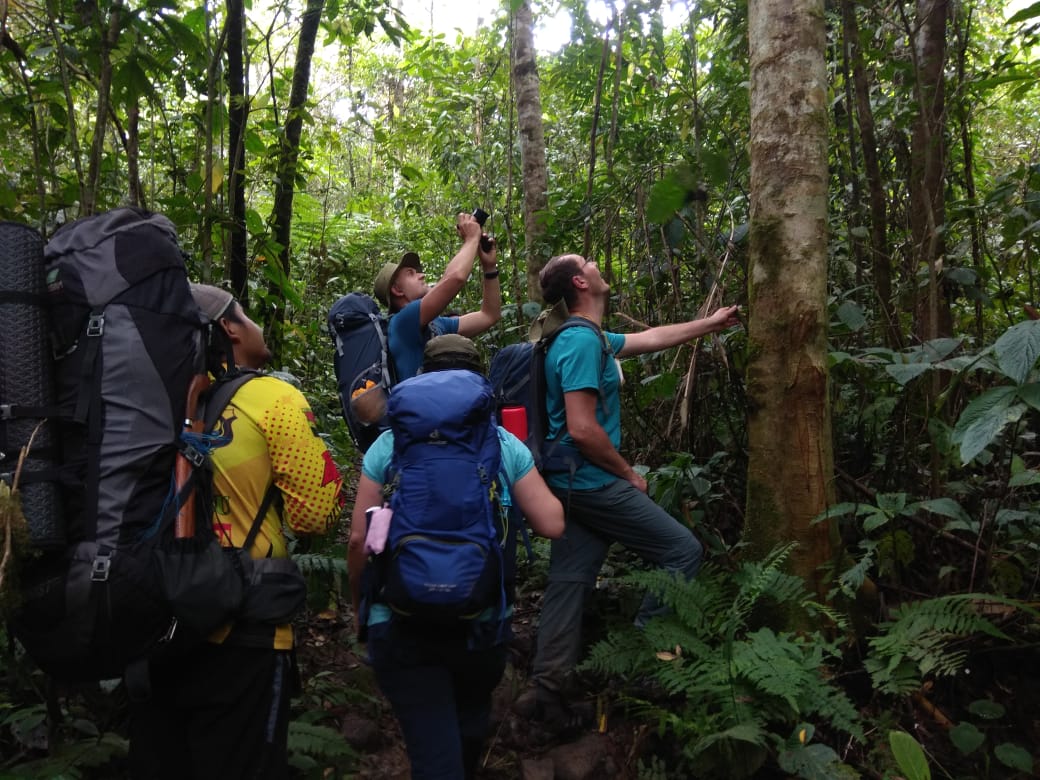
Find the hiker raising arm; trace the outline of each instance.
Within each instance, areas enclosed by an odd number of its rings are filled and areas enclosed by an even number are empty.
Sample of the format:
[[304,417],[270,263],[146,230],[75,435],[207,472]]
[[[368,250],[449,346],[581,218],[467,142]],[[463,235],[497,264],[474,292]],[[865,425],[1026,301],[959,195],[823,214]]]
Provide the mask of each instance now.
[[[414,376],[422,360],[422,346],[433,336],[452,333],[474,336],[485,331],[497,323],[501,315],[501,293],[497,267],[497,250],[492,239],[488,252],[480,248],[481,226],[471,214],[459,213],[456,217],[456,230],[463,240],[462,246],[449,263],[440,279],[432,286],[427,284],[418,254],[408,251],[399,261],[386,263],[374,280],[374,291],[378,300],[389,309],[391,316],[388,331],[389,345],[398,381]],[[456,317],[444,316],[444,312],[462,289],[471,274],[474,261],[478,256],[482,270],[483,296],[481,310]]]
[[[647,483],[618,452],[596,415],[599,394],[595,389],[579,389],[564,393],[566,430],[584,458],[608,472],[630,483],[643,493],[647,493]],[[711,316],[680,323],[663,325],[632,334],[625,334],[623,346],[615,353],[622,358],[666,349],[740,323],[736,305],[717,309]]]
[[[580,658],[582,613],[586,594],[592,588],[610,546],[616,542],[636,553],[646,562],[689,579],[696,575],[702,563],[703,548],[690,530],[647,497],[647,485],[620,453],[621,437],[620,372],[615,358],[664,349],[736,324],[737,307],[725,307],[706,318],[653,328],[637,334],[605,333],[601,327],[610,290],[594,260],[571,254],[552,258],[539,274],[542,294],[548,304],[565,303],[572,320],[583,326],[563,328],[548,347],[544,361],[547,417],[546,446],[562,453],[542,470],[552,491],[568,507],[566,539],[552,542],[548,584],[543,596],[531,686],[519,697],[514,707],[520,714],[542,720],[550,730],[567,730],[581,725],[581,712],[569,702],[570,674]],[[639,628],[666,610],[648,593],[634,621]]]

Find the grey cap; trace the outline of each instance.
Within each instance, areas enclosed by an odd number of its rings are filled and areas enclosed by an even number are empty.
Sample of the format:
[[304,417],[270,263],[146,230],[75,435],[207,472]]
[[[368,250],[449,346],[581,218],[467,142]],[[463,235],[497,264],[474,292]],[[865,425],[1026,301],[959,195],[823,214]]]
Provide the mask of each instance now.
[[200,310],[213,322],[217,322],[220,318],[224,316],[234,303],[234,298],[231,293],[218,287],[210,285],[190,283],[191,293]]
[[399,270],[404,267],[412,267],[421,273],[422,269],[418,254],[411,252],[406,252],[399,262],[389,262],[384,265],[377,275],[374,282],[374,292],[378,300],[385,306],[389,307],[389,291]]

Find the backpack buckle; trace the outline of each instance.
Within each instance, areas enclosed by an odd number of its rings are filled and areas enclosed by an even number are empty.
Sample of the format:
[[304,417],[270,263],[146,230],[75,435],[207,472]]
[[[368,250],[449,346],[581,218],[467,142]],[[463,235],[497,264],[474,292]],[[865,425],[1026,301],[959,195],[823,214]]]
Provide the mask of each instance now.
[[207,459],[205,453],[190,443],[184,443],[181,449],[181,453],[186,460],[195,468],[201,468]]
[[89,315],[87,324],[86,333],[87,337],[99,337],[103,335],[104,325],[104,312]]
[[11,413],[12,405],[10,404],[0,404],[0,420],[4,421],[12,419],[12,411]]
[[111,563],[111,555],[107,554],[99,553],[92,562],[91,571],[91,581],[96,582],[103,582],[108,580]]

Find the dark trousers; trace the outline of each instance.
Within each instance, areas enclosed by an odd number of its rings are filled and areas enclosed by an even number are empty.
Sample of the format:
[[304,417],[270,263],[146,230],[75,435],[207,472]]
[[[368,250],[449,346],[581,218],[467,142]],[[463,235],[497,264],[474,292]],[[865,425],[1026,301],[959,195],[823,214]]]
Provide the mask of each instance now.
[[283,780],[288,777],[287,739],[290,698],[296,687],[296,674],[291,651],[207,644],[151,672],[151,696],[147,701],[132,704],[130,727],[130,766],[134,780]]
[[484,649],[469,649],[465,632],[450,633],[436,628],[408,625],[405,620],[393,620],[368,627],[368,650],[378,684],[391,705],[400,724],[411,764],[412,780],[456,780],[474,778],[489,729],[492,692],[503,675],[506,661],[506,645],[491,646]]
[[[644,494],[623,480],[616,480],[603,488],[583,491],[552,488],[567,510],[566,528],[563,537],[552,541],[548,585],[544,593],[540,612],[536,654],[533,666],[533,679],[542,690],[558,693],[564,688],[567,676],[580,659],[582,614],[587,592],[592,588],[611,544],[616,542],[635,552],[646,562],[691,579],[699,572],[703,558],[703,548],[692,532]],[[634,623],[641,627],[654,616],[666,611],[653,595],[646,593]]]

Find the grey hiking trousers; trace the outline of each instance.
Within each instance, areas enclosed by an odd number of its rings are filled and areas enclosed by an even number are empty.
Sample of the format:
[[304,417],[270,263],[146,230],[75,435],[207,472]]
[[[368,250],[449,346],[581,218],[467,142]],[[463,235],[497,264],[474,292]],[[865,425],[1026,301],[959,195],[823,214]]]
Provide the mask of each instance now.
[[[556,696],[562,691],[566,677],[578,662],[582,644],[581,629],[582,615],[586,593],[592,588],[611,544],[616,542],[639,555],[646,562],[691,578],[699,571],[703,560],[703,547],[691,531],[628,482],[619,479],[600,489],[583,491],[552,488],[567,512],[564,536],[552,541],[548,584],[542,601],[532,678],[539,690]],[[651,594],[646,594],[634,622],[639,626],[665,610]]]

